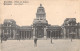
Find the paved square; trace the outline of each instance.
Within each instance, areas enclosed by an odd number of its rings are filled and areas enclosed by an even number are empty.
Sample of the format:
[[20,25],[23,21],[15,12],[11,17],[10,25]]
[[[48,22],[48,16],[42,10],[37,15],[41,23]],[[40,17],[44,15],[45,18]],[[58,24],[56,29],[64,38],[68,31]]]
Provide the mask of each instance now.
[[34,40],[19,40],[21,41],[13,40],[3,41],[3,44],[2,42],[0,49],[1,47],[1,51],[80,51],[80,40],[78,39],[74,39],[71,43],[70,39],[65,39],[67,40],[62,39],[58,39],[54,40],[53,38],[53,44],[51,44],[50,39],[48,40],[38,40],[37,45],[37,47],[34,47]]

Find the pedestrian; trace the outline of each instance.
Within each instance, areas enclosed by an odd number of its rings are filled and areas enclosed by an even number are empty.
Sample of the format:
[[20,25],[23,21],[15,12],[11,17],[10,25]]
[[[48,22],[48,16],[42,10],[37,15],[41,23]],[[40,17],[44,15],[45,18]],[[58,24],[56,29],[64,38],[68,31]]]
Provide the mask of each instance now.
[[35,38],[34,41],[34,46],[37,47],[37,38]]

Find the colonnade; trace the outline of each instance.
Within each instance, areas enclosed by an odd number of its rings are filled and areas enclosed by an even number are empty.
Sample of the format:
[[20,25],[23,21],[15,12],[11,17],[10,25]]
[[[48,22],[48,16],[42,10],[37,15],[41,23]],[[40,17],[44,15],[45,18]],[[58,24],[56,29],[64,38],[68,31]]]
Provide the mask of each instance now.
[[31,31],[19,31],[20,33],[19,32],[20,39],[29,39],[33,37],[31,36],[33,36]]
[[47,38],[52,38],[50,37],[55,38],[61,38],[62,36],[61,37],[61,32],[58,30],[50,30],[52,31],[47,31]]

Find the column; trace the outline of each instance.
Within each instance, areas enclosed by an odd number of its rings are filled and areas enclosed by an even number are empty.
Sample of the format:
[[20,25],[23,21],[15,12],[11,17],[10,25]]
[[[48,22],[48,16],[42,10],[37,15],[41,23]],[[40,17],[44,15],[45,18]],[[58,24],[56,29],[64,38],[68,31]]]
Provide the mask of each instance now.
[[26,30],[25,32],[25,39],[26,37]]
[[53,39],[55,36],[55,31],[53,29]]
[[26,38],[26,31],[24,32],[25,34],[25,40]]
[[68,37],[69,39],[69,27],[67,30]]
[[26,31],[24,32],[25,34],[25,40],[26,38]]
[[19,35],[16,31],[18,30],[13,30],[13,38],[15,39],[16,34],[15,36],[16,33],[19,37]]
[[24,40],[26,38],[25,31],[24,32]]
[[26,30],[25,32],[25,40],[26,38]]
[[75,38],[78,38],[77,34],[78,35],[77,31],[78,31],[76,27],[76,33]]
[[35,38],[35,28],[33,28],[33,38]]
[[2,32],[3,38],[4,36],[4,29]]
[[51,37],[51,33],[52,31],[50,29],[50,39]]
[[56,29],[55,31],[55,39],[56,37]]
[[44,30],[44,38],[47,39],[47,32],[45,27]]
[[28,32],[29,37],[27,38],[30,38],[30,31],[28,31],[29,33]]
[[59,38],[61,38],[61,30],[59,30]]
[[79,29],[79,39],[80,37],[80,27]]
[[31,30],[30,32],[30,40],[31,38]]
[[19,31],[20,35],[20,40],[21,38],[21,31]]
[[[5,35],[8,35],[9,34],[7,29],[7,34]],[[10,37],[11,39],[11,34]]]
[[2,30],[0,26],[0,34],[2,34]]
[[30,34],[30,40],[31,38],[31,30],[30,32],[29,36]]
[[33,31],[31,31],[31,38],[33,38]]
[[25,31],[23,31],[23,39],[25,39]]
[[30,30],[29,32],[29,40],[30,38]]
[[[10,39],[11,37],[11,28],[10,30]],[[13,29],[13,33],[14,35],[14,31]]]
[[58,34],[57,36],[58,33],[56,29],[56,38],[58,38]]
[[26,32],[26,39],[27,37],[27,30]]
[[66,38],[66,29],[64,27],[64,38]]
[[58,29],[57,34],[58,32],[58,38],[60,38],[60,34]]
[[55,37],[55,29],[54,31],[54,39]]
[[8,33],[8,29],[6,33],[7,35]]
[[79,28],[77,28],[77,38],[79,38]]
[[21,40],[22,38],[22,30],[21,32]]
[[57,38],[59,38],[59,35],[57,29],[56,32]]
[[25,31],[23,31],[23,37],[25,40]]

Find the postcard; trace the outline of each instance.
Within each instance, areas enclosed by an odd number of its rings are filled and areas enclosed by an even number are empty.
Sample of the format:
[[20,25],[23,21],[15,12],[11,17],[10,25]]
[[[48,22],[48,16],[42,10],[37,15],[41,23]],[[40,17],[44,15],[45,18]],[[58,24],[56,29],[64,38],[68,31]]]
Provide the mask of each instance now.
[[3,51],[80,51],[80,0],[0,0],[0,50]]

